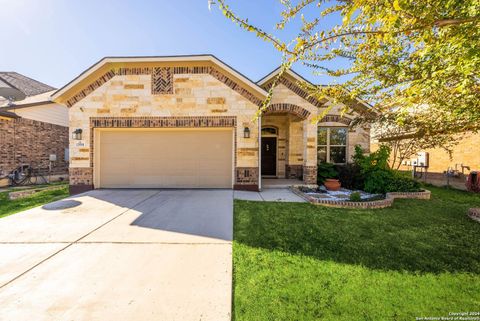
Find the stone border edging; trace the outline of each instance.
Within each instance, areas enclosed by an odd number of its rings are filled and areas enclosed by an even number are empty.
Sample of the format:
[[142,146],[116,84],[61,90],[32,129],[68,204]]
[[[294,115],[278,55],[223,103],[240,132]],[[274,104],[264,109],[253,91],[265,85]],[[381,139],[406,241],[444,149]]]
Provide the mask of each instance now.
[[299,187],[318,187],[315,185],[295,185],[291,187],[292,192],[301,197],[307,201],[315,205],[321,205],[329,207],[341,208],[356,209],[377,209],[384,208],[392,206],[395,198],[408,199],[430,199],[431,195],[430,191],[426,190],[419,192],[391,192],[386,194],[386,198],[381,200],[368,201],[362,202],[343,201],[339,201],[323,199],[319,199],[308,195],[300,191]]
[[471,219],[480,223],[480,208],[470,208],[467,213],[467,216]]
[[8,199],[10,200],[14,200],[23,198],[45,191],[60,189],[65,187],[65,185],[60,185],[59,183],[59,185],[44,187],[46,188],[40,188],[34,189],[36,188],[22,190],[10,192],[8,194]]

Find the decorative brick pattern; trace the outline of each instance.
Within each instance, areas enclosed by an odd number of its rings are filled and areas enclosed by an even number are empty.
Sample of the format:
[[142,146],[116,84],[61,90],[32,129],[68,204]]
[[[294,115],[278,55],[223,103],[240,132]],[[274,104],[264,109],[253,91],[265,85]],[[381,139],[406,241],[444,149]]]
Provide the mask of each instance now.
[[59,175],[67,173],[68,163],[64,159],[65,149],[68,148],[69,134],[68,127],[22,118],[8,120],[0,120],[0,170],[5,175],[22,164],[28,164],[38,169],[47,170],[50,164],[49,155],[54,153],[57,157],[57,161],[53,163],[52,174]]
[[168,67],[159,67],[153,69],[152,78],[152,95],[165,94],[173,94],[173,75],[172,68]]
[[91,167],[72,167],[70,168],[69,169],[69,175],[70,185],[89,185],[89,186],[93,185],[93,168]]
[[303,166],[301,165],[290,165],[288,164],[287,163],[285,173],[286,171],[286,178],[291,179],[302,179],[303,175]]
[[[296,83],[291,81],[285,77],[281,77],[275,85],[282,84],[301,97],[313,105],[320,108],[325,107],[324,104],[328,101],[327,99],[319,100],[313,97]],[[273,80],[269,82],[268,82],[261,86],[266,90],[269,90],[273,84]]]
[[328,114],[330,115],[325,115],[319,122],[319,123],[326,122],[336,122],[341,123],[346,125],[350,125],[352,121],[352,119],[338,115],[332,115]]
[[258,185],[258,178],[259,174],[258,167],[237,167],[235,171],[236,175],[235,176],[235,181],[237,185]]
[[210,75],[222,82],[233,90],[235,91],[249,100],[258,106],[262,105],[262,100],[258,98],[252,94],[247,90],[215,68],[211,68]]
[[160,117],[150,116],[148,117],[94,117],[90,118],[90,127],[93,128],[194,128],[217,127],[236,127],[236,116],[218,116],[178,117]]
[[303,169],[303,180],[305,184],[316,184],[317,182],[317,166],[305,166],[304,164]]
[[69,108],[84,98],[116,75],[152,75],[152,94],[173,94],[173,75],[178,74],[209,74],[226,85],[227,86],[260,107],[262,101],[245,88],[216,68],[209,66],[204,66],[186,67],[178,66],[176,67],[157,67],[153,68],[147,67],[132,68],[128,67],[112,69],[94,81],[82,90],[66,101],[65,103]]
[[73,106],[76,103],[98,88],[111,79],[115,76],[115,72],[112,70],[110,70],[98,78],[81,91],[76,94],[66,101],[65,104],[69,107]]
[[279,113],[289,113],[297,116],[301,119],[304,120],[308,118],[311,113],[307,110],[297,105],[286,103],[275,103],[277,104],[272,104],[266,108],[264,112],[262,113],[265,115]]
[[147,67],[124,67],[120,68],[114,69],[115,74],[118,75],[148,75],[152,74],[153,70],[153,68]]

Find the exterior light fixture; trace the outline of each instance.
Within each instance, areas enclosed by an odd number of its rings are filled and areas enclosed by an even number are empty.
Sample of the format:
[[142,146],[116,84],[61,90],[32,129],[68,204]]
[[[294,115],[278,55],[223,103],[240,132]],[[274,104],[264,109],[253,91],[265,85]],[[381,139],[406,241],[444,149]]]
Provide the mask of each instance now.
[[245,127],[244,130],[244,138],[250,138],[250,129],[247,127]]
[[82,131],[83,133],[82,129],[77,129],[72,132],[72,139],[75,140],[81,140],[82,138]]

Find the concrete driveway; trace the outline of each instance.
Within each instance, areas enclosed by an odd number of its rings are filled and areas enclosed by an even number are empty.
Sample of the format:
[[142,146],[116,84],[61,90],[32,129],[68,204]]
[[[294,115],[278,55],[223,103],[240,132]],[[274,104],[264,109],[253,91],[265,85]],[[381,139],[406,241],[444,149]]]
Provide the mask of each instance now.
[[0,320],[117,320],[230,320],[232,267],[231,244],[233,229],[233,192],[229,190],[96,190],[0,219]]

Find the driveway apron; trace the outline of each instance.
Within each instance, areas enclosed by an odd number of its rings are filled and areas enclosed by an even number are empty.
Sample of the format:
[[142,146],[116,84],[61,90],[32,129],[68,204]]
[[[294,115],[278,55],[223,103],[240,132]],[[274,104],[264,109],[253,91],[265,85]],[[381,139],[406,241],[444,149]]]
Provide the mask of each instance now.
[[230,320],[231,310],[232,271],[233,195],[232,190],[96,190],[0,219],[0,320]]

